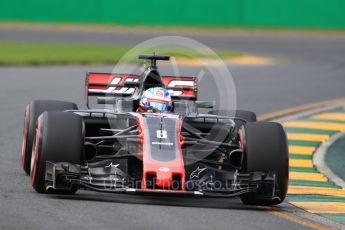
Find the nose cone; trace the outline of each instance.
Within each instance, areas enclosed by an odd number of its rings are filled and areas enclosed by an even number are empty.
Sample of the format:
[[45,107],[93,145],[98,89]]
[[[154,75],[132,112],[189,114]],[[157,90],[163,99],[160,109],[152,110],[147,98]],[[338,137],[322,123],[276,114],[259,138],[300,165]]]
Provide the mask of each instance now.
[[143,147],[142,151],[143,161],[143,172],[142,189],[166,189],[168,190],[173,189],[175,181],[178,181],[179,186],[178,190],[184,190],[185,174],[184,164],[181,146],[181,129],[182,121],[178,115],[163,114],[165,115],[161,115],[149,116],[141,117],[140,122],[141,126]]
[[171,169],[167,167],[159,167],[156,173],[156,185],[159,187],[163,188],[167,188],[172,187],[173,183],[173,175]]
[[172,187],[173,183],[172,177],[171,173],[169,176],[169,174],[163,175],[161,173],[157,175],[156,186],[162,188],[168,188]]
[[152,187],[152,189],[168,189],[168,190],[172,189],[174,190],[180,187],[180,189],[184,188],[183,184],[185,180],[184,171],[184,167],[178,166],[172,162],[171,163],[171,164],[164,166],[162,166],[158,164],[154,165],[155,164],[146,165],[147,169],[148,169],[145,173],[144,179],[146,179],[144,185],[143,183],[143,188],[147,188],[147,183],[146,183],[149,178],[153,179],[154,180],[149,183],[154,183]]

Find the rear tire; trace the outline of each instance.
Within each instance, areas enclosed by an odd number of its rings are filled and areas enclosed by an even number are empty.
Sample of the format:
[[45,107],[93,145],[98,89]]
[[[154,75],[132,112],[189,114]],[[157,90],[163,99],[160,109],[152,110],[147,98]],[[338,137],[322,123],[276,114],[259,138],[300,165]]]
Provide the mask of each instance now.
[[[45,179],[46,165],[46,161],[57,162],[66,162],[74,164],[81,164],[82,160],[83,141],[83,127],[82,118],[78,115],[73,113],[56,111],[50,111],[48,112],[44,112],[38,119],[38,125],[35,140],[34,152],[35,154],[32,158],[31,175],[32,181],[32,185],[37,192],[42,193],[48,192],[46,189]],[[68,190],[51,190],[50,192],[62,194],[72,194],[76,192],[77,188],[72,188]]]
[[34,138],[36,134],[37,118],[45,111],[56,111],[73,110],[77,110],[78,108],[76,104],[68,102],[48,100],[33,100],[30,104],[26,106],[25,110],[24,123],[23,137],[22,152],[22,166],[26,174],[29,175],[30,173],[31,157]]
[[286,134],[281,124],[272,122],[254,122],[245,124],[241,129],[242,135],[242,141],[244,152],[244,170],[249,172],[252,171],[272,171],[276,172],[276,188],[275,195],[276,199],[269,200],[261,198],[255,193],[249,193],[241,196],[241,199],[244,204],[257,205],[267,205],[269,206],[281,203],[286,197],[288,185],[288,170],[289,164],[288,147]]

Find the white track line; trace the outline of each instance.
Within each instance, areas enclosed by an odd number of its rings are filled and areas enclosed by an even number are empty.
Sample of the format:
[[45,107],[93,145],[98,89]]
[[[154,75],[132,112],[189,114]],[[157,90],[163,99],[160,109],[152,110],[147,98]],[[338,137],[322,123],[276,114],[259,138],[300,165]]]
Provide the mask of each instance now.
[[337,140],[345,135],[345,132],[341,132],[334,135],[327,141],[322,143],[321,145],[316,151],[313,156],[313,162],[319,172],[320,172],[326,176],[333,182],[337,185],[343,187],[341,188],[345,189],[345,181],[341,178],[336,175],[327,165],[325,161],[325,157],[327,153],[330,146],[334,144]]

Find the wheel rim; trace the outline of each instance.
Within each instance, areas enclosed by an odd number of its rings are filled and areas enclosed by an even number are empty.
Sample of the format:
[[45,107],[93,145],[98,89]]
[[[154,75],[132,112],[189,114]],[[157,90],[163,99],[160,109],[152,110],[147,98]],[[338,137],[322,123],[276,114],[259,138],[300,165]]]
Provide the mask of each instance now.
[[24,129],[23,134],[22,151],[22,164],[25,168],[26,154],[27,137],[27,129],[28,117],[28,113],[29,107],[27,106],[25,110],[24,121]]

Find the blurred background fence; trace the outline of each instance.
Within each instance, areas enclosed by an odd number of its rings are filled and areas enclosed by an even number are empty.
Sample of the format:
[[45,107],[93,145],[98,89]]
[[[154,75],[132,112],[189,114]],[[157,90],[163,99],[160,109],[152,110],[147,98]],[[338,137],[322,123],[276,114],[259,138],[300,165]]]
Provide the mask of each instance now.
[[206,1],[202,0],[148,0],[144,1],[132,0],[124,0],[120,1],[114,0],[1,0],[0,5],[0,21],[7,21],[51,22],[66,23],[108,23],[113,24],[136,25],[208,26],[235,27],[275,27],[298,28],[341,29],[345,29],[345,0],[210,0]]

